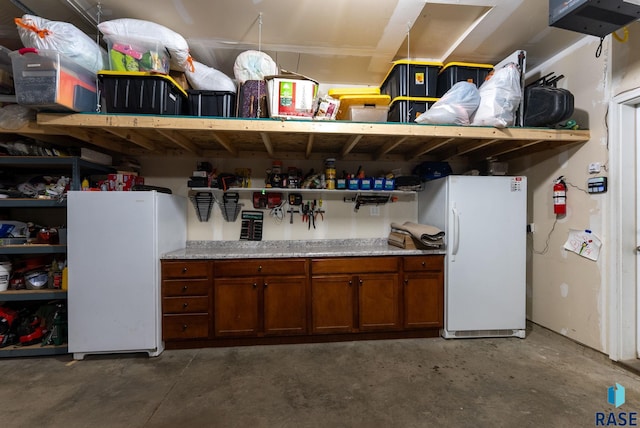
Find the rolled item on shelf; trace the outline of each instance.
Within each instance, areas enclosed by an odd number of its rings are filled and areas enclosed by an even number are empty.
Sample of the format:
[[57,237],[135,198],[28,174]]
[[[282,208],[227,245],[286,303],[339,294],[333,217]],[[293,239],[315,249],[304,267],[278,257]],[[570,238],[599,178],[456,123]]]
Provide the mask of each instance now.
[[186,77],[193,89],[198,90],[205,90],[229,92],[236,93],[237,91],[236,84],[232,79],[222,72],[197,61],[193,60],[194,71],[185,68],[185,73]]
[[248,50],[239,54],[236,58],[234,65],[234,76],[239,83],[241,84],[248,80],[264,80],[265,76],[275,75],[278,74],[278,68],[274,60],[267,54],[263,52],[252,50]]
[[28,48],[35,48],[39,50],[47,50],[56,51],[94,73],[104,68],[108,64],[106,51],[87,35],[72,24],[66,22],[54,21],[32,15],[26,14],[19,18],[15,18],[19,36],[24,46]]

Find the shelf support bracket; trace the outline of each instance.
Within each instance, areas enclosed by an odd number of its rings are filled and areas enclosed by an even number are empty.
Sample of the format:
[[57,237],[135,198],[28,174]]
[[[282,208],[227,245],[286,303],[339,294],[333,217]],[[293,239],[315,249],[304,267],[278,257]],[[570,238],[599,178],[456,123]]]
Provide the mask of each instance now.
[[457,139],[455,138],[448,138],[437,141],[433,141],[426,144],[407,156],[406,157],[407,161],[413,159],[451,143]]
[[375,153],[374,160],[380,160],[380,158],[394,149],[408,139],[408,135],[398,139],[387,143]]
[[199,150],[197,146],[182,135],[176,131],[165,130],[157,129],[156,131],[161,135],[182,148],[199,156],[202,156],[201,150]]
[[305,154],[305,159],[309,159],[311,155],[313,147],[315,133],[314,135],[313,133],[309,135],[307,142]]
[[108,132],[119,137],[139,146],[148,150],[155,151],[157,146],[151,141],[147,138],[131,130],[114,128],[103,128]]
[[269,135],[265,132],[259,132],[266,150],[270,157],[274,158],[274,151]]
[[229,140],[225,137],[214,132],[213,134],[213,138],[231,154],[235,157],[237,157],[238,153]]
[[341,156],[339,157],[343,158],[348,154],[349,154],[354,147],[358,144],[358,142],[362,139],[363,135],[352,135],[348,140],[341,152]]

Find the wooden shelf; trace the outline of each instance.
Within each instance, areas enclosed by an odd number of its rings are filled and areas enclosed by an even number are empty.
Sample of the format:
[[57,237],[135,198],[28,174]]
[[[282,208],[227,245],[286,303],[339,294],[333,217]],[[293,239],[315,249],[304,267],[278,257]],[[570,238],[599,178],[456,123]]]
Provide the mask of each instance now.
[[39,343],[34,345],[25,346],[15,345],[11,345],[4,348],[0,348],[0,357],[16,357],[35,356],[58,355],[68,354],[68,348],[66,344],[58,346],[49,345],[43,346]]
[[36,138],[40,135],[70,136],[81,142],[124,154],[190,154],[208,157],[261,157],[287,159],[319,159],[330,157],[346,160],[413,160],[417,159],[446,160],[460,156],[468,157],[470,161],[483,161],[488,158],[504,161],[528,154],[587,142],[590,137],[589,130],[559,130],[543,128],[515,128],[470,127],[389,123],[366,123],[342,121],[320,121],[197,117],[109,114],[91,113],[73,114],[39,113],[36,123],[30,123],[19,130],[0,130],[0,132],[18,134]]
[[22,301],[45,300],[66,299],[67,295],[67,291],[58,289],[28,290],[8,290],[0,292],[0,302],[7,301]]
[[22,244],[18,245],[6,245],[0,246],[0,254],[50,254],[67,253],[67,245],[35,244]]

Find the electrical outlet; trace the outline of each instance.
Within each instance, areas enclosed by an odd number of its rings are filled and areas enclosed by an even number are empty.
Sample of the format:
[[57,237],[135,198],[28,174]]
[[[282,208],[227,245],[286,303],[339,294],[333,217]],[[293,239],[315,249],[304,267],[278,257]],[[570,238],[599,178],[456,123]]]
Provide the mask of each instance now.
[[535,231],[535,224],[533,223],[529,223],[531,224],[527,224],[527,233],[534,233]]
[[373,205],[371,206],[370,207],[370,216],[379,216],[380,214],[380,207],[377,205]]
[[594,163],[590,163],[588,167],[588,172],[591,174],[595,174],[600,172],[601,170],[601,164],[598,162],[592,162]]

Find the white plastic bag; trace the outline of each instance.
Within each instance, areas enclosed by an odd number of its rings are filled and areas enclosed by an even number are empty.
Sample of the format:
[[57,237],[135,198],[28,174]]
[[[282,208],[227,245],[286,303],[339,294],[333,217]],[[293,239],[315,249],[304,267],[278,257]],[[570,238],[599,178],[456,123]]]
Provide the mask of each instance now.
[[153,22],[143,20],[128,18],[123,18],[102,22],[98,25],[98,29],[106,36],[121,36],[124,40],[128,37],[135,39],[147,39],[151,38],[159,41],[169,52],[171,56],[171,62],[170,69],[178,71],[193,70],[192,58],[189,53],[188,43],[183,36],[164,26]]
[[197,61],[193,60],[193,72],[186,68],[185,74],[188,81],[192,88],[198,90],[207,90],[231,92],[236,93],[237,89],[235,83],[232,79],[222,72]]
[[438,124],[465,125],[469,125],[471,117],[476,110],[480,102],[480,97],[477,87],[472,83],[463,81],[455,84],[437,101],[428,110],[417,117],[415,121],[420,124]]
[[492,126],[498,128],[503,128],[511,126],[515,123],[515,115],[522,97],[522,91],[519,67],[514,63],[509,63],[502,68],[496,71],[492,77],[487,81],[483,83],[479,90],[481,99],[480,104],[472,119],[471,126]]
[[248,80],[264,80],[265,76],[274,75],[278,75],[278,69],[276,64],[270,56],[262,52],[253,50],[249,50],[239,54],[236,59],[234,65],[234,75],[237,81],[241,84]]
[[14,18],[21,41],[25,47],[47,50],[55,50],[89,70],[96,73],[108,64],[105,50],[99,46],[96,42],[72,24],[66,22],[52,21],[33,15],[26,14],[19,18]]

